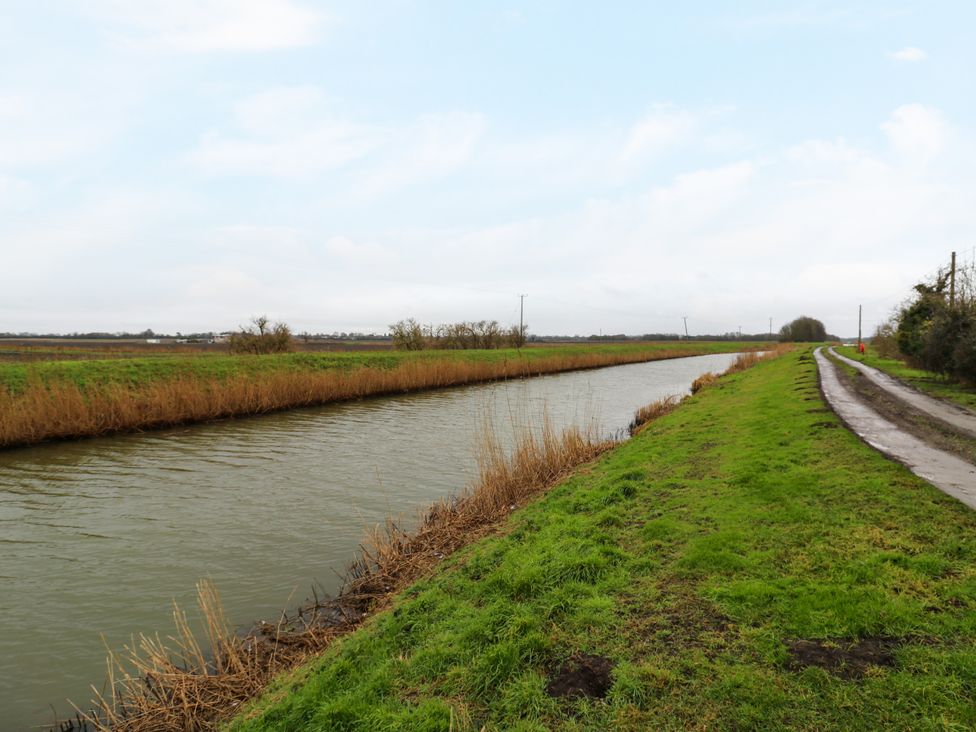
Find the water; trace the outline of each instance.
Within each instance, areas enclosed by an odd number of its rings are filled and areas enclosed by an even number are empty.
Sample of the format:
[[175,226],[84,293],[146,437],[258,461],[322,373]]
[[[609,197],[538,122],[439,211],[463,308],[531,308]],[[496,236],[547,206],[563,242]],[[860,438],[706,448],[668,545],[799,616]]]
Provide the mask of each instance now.
[[673,393],[686,393],[692,380],[705,371],[723,371],[735,356],[726,354],[630,365],[332,405],[234,421],[0,452],[0,702],[6,730],[51,725],[55,710],[64,717],[71,713],[66,697],[83,706],[91,697],[89,685],[105,679],[105,644],[117,650],[138,632],[172,632],[172,604],[195,608],[195,582],[209,576],[220,588],[229,619],[244,626],[257,619],[271,619],[310,596],[313,582],[335,591],[339,574],[353,556],[365,528],[462,488],[475,475],[475,446],[484,415],[492,414],[503,431],[516,422],[537,422],[544,407],[557,428],[595,418],[603,435],[625,428],[637,407]]

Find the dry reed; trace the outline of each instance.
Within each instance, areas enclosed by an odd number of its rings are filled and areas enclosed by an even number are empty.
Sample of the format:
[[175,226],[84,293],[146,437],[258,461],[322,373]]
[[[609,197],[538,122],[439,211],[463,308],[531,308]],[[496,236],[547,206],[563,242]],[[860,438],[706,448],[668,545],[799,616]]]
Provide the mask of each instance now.
[[652,421],[672,412],[680,405],[683,400],[682,395],[670,395],[662,399],[641,407],[637,409],[633,418],[629,426],[629,434],[633,436],[639,433],[643,427]]
[[479,477],[462,495],[438,501],[426,510],[415,529],[409,530],[394,520],[372,530],[349,570],[338,598],[314,602],[275,625],[262,624],[245,635],[234,635],[227,626],[216,590],[208,581],[198,584],[200,610],[205,623],[206,642],[202,645],[191,631],[184,612],[174,609],[176,632],[167,643],[158,637],[142,636],[119,654],[110,654],[106,695],[95,690],[94,711],[80,715],[91,729],[130,732],[198,731],[214,729],[238,710],[242,702],[256,695],[278,671],[293,667],[327,647],[333,639],[359,626],[365,617],[388,604],[393,594],[419,578],[450,553],[486,534],[515,509],[560,480],[573,468],[596,457],[616,443],[595,438],[595,432],[572,427],[558,434],[547,419],[540,432],[522,431],[509,455],[503,447],[494,429],[487,424],[479,445]]
[[494,362],[431,358],[406,361],[393,368],[362,367],[349,371],[297,372],[281,371],[254,376],[240,375],[220,380],[198,377],[186,377],[154,381],[138,387],[117,384],[91,385],[83,389],[73,382],[61,381],[46,383],[36,378],[15,394],[0,386],[0,448],[31,444],[49,440],[77,438],[127,431],[146,430],[231,417],[260,414],[284,409],[393,393],[398,393],[621,364],[698,355],[693,349],[674,349],[649,352],[575,354],[570,356],[558,355],[535,359],[515,358]]

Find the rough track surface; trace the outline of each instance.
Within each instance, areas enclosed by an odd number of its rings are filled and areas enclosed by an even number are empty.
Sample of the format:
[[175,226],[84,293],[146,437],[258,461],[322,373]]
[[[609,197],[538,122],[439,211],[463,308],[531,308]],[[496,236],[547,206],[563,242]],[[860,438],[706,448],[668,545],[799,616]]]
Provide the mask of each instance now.
[[846,425],[871,446],[908,467],[915,474],[972,508],[976,509],[976,466],[946,452],[936,449],[919,439],[905,432],[854,397],[840,382],[834,364],[817,348],[815,354],[823,393],[831,407]]
[[857,369],[880,388],[891,394],[917,410],[946,423],[963,433],[976,438],[976,414],[960,406],[928,396],[908,386],[886,373],[855,360],[850,359],[837,353],[830,347],[830,355]]

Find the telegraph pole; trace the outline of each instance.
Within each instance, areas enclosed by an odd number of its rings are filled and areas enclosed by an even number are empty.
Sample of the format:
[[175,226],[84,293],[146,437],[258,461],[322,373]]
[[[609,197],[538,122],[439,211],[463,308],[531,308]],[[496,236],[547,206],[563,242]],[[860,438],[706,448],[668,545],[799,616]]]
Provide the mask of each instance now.
[[520,300],[520,316],[519,335],[519,339],[520,343],[525,340],[524,325],[524,299],[528,294],[519,294]]
[[951,255],[950,284],[950,307],[954,309],[955,299],[955,286],[956,264],[956,253],[954,250]]

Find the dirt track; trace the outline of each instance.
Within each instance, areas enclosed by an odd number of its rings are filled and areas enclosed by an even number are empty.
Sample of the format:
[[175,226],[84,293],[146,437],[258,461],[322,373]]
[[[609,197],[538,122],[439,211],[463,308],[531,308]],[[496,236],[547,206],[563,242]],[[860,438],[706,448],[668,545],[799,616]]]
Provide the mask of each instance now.
[[[823,393],[829,404],[846,425],[871,446],[908,467],[911,471],[972,508],[976,509],[976,466],[950,453],[937,449],[883,417],[859,400],[842,384],[837,372],[837,368],[818,347],[815,352]],[[862,365],[853,362],[858,368]]]
[[858,370],[879,387],[913,408],[948,424],[971,437],[976,438],[976,414],[960,406],[927,396],[879,370],[838,354],[834,349],[829,348],[831,355]]

